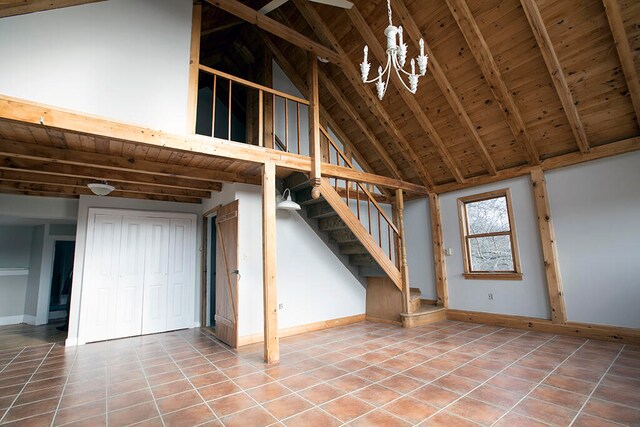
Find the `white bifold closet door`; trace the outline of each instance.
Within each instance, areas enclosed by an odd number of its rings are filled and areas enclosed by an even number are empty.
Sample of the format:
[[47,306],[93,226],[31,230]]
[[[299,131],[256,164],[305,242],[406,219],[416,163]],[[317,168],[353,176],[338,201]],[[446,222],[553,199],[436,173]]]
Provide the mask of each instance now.
[[192,311],[195,286],[193,275],[195,269],[193,220],[185,218],[154,217],[120,214],[101,214],[95,213],[89,246],[86,257],[81,306],[80,342],[88,342],[146,334],[191,327],[193,323]]

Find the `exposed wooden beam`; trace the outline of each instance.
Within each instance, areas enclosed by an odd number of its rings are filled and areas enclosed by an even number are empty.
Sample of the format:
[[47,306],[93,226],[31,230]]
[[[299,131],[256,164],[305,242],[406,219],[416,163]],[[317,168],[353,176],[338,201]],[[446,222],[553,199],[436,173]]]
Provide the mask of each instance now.
[[[444,163],[458,183],[463,183],[465,179],[456,161],[452,156],[441,137],[424,112],[414,95],[405,88],[396,78],[396,76],[392,76],[390,80],[407,106],[408,106],[423,131],[436,148]],[[353,25],[358,31],[371,50],[372,54],[377,58],[380,63],[384,63],[386,59],[386,55],[385,48],[381,45],[368,24],[355,5],[346,12]]]
[[497,65],[483,36],[465,0],[446,0],[448,6],[481,70],[503,113],[516,141],[520,143],[527,154],[529,163],[535,165],[540,164],[540,157],[538,151],[527,130],[521,114],[502,77]]
[[640,125],[640,82],[637,69],[636,69],[632,50],[625,30],[620,8],[620,2],[617,0],[603,0],[606,13],[620,60],[636,116],[636,120]]
[[[0,180],[0,192],[22,192],[29,194],[48,196],[55,196],[59,195],[68,196],[94,195],[88,188],[61,187],[56,185],[27,183]],[[183,197],[149,194],[143,194],[123,191],[116,189],[110,195],[110,197],[121,197],[152,200],[172,201],[186,203],[201,203],[201,198]]]
[[207,0],[207,2],[270,33],[282,39],[316,55],[326,59],[339,66],[342,59],[337,53],[282,24],[235,0]]
[[[463,106],[458,96],[451,85],[425,38],[425,53],[429,58],[429,66],[428,71],[433,77],[452,109],[455,113],[460,123],[468,135],[479,157],[489,174],[494,175],[497,173],[497,168],[490,154]],[[412,42],[414,48],[418,49],[418,40],[425,37],[406,7],[403,0],[392,0],[392,7],[394,15],[398,17],[402,23],[403,28],[408,37]]]
[[[211,184],[213,191],[220,191],[221,185],[216,181],[233,182],[236,176],[241,181],[246,181],[245,177],[240,177],[236,174],[205,169],[188,167],[180,165],[162,163],[110,155],[79,151],[11,141],[0,138],[0,156],[6,156],[45,161],[53,161],[58,163],[129,172],[150,175],[204,181]],[[250,178],[251,183],[256,184],[260,182]]]
[[586,154],[591,150],[584,126],[578,114],[573,98],[557,55],[537,5],[536,0],[520,0],[522,6],[541,52],[568,120],[580,151]]
[[540,167],[536,167],[531,172],[531,176],[539,229],[542,247],[549,299],[551,311],[551,319],[553,323],[560,324],[566,324],[567,318],[564,297],[557,252],[555,237],[544,172]]
[[6,1],[0,1],[0,18],[25,14],[49,10],[74,6],[90,3],[95,3],[105,0],[58,0],[54,1],[50,0],[19,0],[13,1],[10,0]]
[[[64,187],[81,188],[86,188],[88,184],[96,181],[90,179],[61,176],[15,170],[0,170],[0,179],[6,182],[10,181],[33,184],[46,184]],[[167,187],[156,185],[117,183],[117,190],[127,193],[152,194],[163,196],[189,197],[198,198],[211,198],[211,192],[204,190],[195,190]]]
[[[267,162],[274,162],[278,168],[294,171],[311,172],[311,161],[309,157],[256,146],[197,135],[180,135],[167,133],[146,128],[73,112],[0,95],[0,120],[6,123],[19,122],[41,129],[61,129],[65,132],[144,144],[150,147],[180,150],[184,152],[191,152],[239,161],[260,164]],[[322,172],[324,176],[331,177],[346,178],[350,180],[394,189],[399,188],[411,193],[427,194],[429,190],[424,186],[389,177],[372,174],[334,165],[325,165]]]
[[406,245],[406,235],[404,225],[404,200],[402,190],[396,190],[395,205],[396,222],[398,229],[399,238],[397,244],[397,251],[398,263],[401,275],[401,280],[402,284],[401,288],[404,313],[410,313],[411,310],[410,305],[410,289],[409,272],[407,260]]
[[202,4],[194,4],[192,11],[192,22],[190,52],[189,73],[188,89],[187,110],[187,133],[195,133],[196,127],[196,119],[199,73],[200,47],[202,16]]
[[262,168],[262,203],[263,207],[262,218],[263,275],[264,325],[264,361],[269,364],[278,362],[280,357],[279,352],[278,323],[278,308],[276,274],[277,255],[276,244],[276,187],[275,164],[269,162],[264,164]]
[[436,194],[430,194],[428,202],[429,204],[431,229],[435,276],[436,285],[437,305],[448,308],[448,289],[444,248],[444,242],[443,235],[441,214],[439,196]]
[[402,179],[401,172],[385,148],[348,100],[345,97],[340,90],[323,71],[320,71],[320,78],[323,86],[328,90],[342,110],[346,113],[357,126],[374,149],[378,154],[389,171],[394,178]]
[[314,199],[320,198],[320,188],[322,155],[320,139],[320,119],[318,63],[316,56],[312,54],[308,54],[307,67],[307,79],[309,106],[308,113],[310,154],[312,158],[310,178],[313,187],[311,194]]
[[[584,154],[577,152],[549,158],[542,161],[540,167],[545,171],[564,167],[621,154],[640,150],[640,137],[633,137],[631,138],[591,148],[591,150],[588,154]],[[452,184],[446,184],[436,187],[435,192],[439,194],[457,190],[504,180],[530,174],[534,167],[530,166],[519,166],[499,171],[496,176],[490,176],[486,175],[466,180],[466,184],[462,185],[456,183]]]
[[350,61],[346,53],[319,15],[307,1],[299,0],[292,0],[296,7],[317,35],[331,45],[338,53],[343,60],[341,68],[347,78],[361,98],[363,99],[372,113],[393,139],[399,144],[401,154],[415,169],[422,182],[428,187],[433,187],[434,182],[431,176],[426,169],[422,161],[416,154],[408,141],[386,111],[380,102],[373,94],[370,88],[366,87],[361,79],[360,73]]

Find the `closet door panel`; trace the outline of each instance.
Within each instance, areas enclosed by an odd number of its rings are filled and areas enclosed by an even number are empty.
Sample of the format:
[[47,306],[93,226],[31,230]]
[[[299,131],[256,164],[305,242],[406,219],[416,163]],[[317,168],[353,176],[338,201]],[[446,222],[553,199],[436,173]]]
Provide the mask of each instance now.
[[190,308],[193,304],[193,293],[194,284],[191,276],[194,269],[193,261],[192,234],[192,224],[191,220],[185,219],[171,219],[170,228],[170,233],[169,276],[167,329],[170,330],[191,327],[193,322]]
[[117,294],[117,312],[113,319],[113,327],[111,338],[115,338],[138,335],[142,333],[142,324],[145,258],[146,244],[147,222],[144,218],[124,215],[122,223],[122,235],[120,252],[119,275]]
[[144,291],[143,321],[142,334],[154,333],[167,330],[167,295],[168,289],[169,247],[170,220],[165,218],[149,218],[148,223],[147,242],[145,256]]

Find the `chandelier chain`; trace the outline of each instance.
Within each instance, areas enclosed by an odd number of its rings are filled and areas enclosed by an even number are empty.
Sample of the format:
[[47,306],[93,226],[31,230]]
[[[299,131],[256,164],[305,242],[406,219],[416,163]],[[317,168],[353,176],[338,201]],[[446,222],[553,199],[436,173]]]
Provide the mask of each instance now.
[[387,8],[389,24],[390,26],[394,25],[392,23],[392,17],[391,4],[391,0],[387,0]]

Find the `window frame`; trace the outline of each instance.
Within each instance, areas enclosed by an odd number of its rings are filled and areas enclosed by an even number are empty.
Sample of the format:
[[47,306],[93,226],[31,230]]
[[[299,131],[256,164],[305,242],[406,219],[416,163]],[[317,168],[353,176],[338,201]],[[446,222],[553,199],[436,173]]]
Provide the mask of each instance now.
[[[522,274],[517,243],[515,224],[510,189],[506,188],[458,198],[458,205],[459,221],[464,269],[463,276],[467,279],[486,279],[513,280],[522,280]],[[469,243],[471,238],[499,236],[500,235],[508,235],[510,239],[514,271],[472,271],[471,254]],[[470,203],[492,199],[501,197],[505,197],[510,231],[474,234],[470,234],[469,229],[466,205]]]

